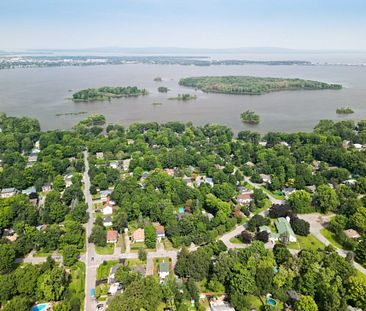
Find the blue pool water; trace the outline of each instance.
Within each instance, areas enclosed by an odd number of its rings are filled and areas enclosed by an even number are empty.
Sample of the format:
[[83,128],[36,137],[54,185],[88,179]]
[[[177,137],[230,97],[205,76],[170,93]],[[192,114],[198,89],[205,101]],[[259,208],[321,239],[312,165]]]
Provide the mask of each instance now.
[[272,298],[267,298],[267,305],[276,306],[277,303],[276,300],[275,300]]
[[50,304],[46,303],[43,303],[45,304],[40,304],[33,307],[32,308],[31,310],[34,311],[40,311],[45,310],[48,306]]
[[182,207],[180,207],[179,210],[178,210],[180,214],[184,213],[185,211],[186,210]]

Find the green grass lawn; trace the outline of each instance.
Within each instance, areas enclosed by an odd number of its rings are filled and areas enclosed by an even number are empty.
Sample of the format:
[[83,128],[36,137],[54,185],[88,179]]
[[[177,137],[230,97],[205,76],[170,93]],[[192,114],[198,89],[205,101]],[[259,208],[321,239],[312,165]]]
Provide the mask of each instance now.
[[105,279],[108,278],[108,277],[111,267],[119,263],[118,262],[117,260],[113,260],[111,261],[106,261],[106,262],[101,264],[97,269],[97,274],[96,279],[99,280]]
[[40,250],[33,254],[35,255],[32,256],[37,257],[46,257],[51,256],[53,252],[51,251],[47,252],[41,249],[42,250]]
[[79,261],[70,269],[71,279],[71,281],[69,286],[69,290],[72,294],[72,296],[79,299],[81,303],[82,308],[83,310],[85,291],[85,264]]
[[282,193],[276,192],[277,193],[272,192],[264,187],[265,186],[260,186],[261,191],[262,190],[266,193],[270,195],[276,199],[280,200],[284,200],[285,198],[285,197]]
[[163,241],[164,246],[165,250],[170,251],[168,250],[173,250],[174,248],[171,242],[168,238],[165,238]]
[[141,266],[145,266],[146,264],[147,263],[140,260],[137,258],[133,258],[131,259],[127,259],[126,261],[126,265],[131,268]]
[[114,252],[114,244],[110,243],[108,243],[105,247],[95,246],[96,253],[102,255],[112,255]]
[[307,236],[306,237],[297,235],[297,242],[295,243],[290,243],[288,246],[288,248],[297,250],[306,249],[317,250],[318,248],[323,249],[325,248],[325,245],[321,242],[314,236],[311,234],[310,234]]
[[336,234],[332,232],[326,228],[322,228],[324,229],[321,229],[321,234],[335,247],[341,249],[346,249],[337,241],[337,237]]
[[239,238],[235,237],[234,237],[230,239],[230,242],[234,244],[243,244],[243,243]]
[[252,213],[255,215],[259,214],[261,212],[271,207],[272,203],[269,199],[266,199],[264,207],[260,208],[261,209],[257,209]]
[[138,251],[141,247],[146,248],[145,244],[142,242],[138,242],[140,243],[131,243],[131,251],[134,252],[138,252]]

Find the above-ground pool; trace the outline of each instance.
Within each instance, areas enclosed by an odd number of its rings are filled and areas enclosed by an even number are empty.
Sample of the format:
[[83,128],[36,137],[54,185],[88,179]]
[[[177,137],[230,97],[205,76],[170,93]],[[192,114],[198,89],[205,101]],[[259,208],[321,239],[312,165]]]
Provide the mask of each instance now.
[[45,304],[40,304],[33,307],[32,308],[31,310],[34,311],[41,311],[46,309],[49,305],[48,303],[43,303]]
[[276,306],[277,304],[276,300],[272,298],[267,298],[267,305]]

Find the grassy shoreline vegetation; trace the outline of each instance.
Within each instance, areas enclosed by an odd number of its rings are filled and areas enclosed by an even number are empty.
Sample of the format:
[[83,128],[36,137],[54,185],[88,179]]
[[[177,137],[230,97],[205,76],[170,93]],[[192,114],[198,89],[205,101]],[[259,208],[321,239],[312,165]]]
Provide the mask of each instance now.
[[259,124],[260,120],[260,116],[254,112],[252,111],[246,110],[248,111],[243,112],[240,117],[242,122],[242,123],[247,124]]
[[61,113],[57,113],[56,115],[57,117],[64,116],[73,116],[86,114],[89,112],[82,111],[81,112],[77,112]]
[[94,88],[90,88],[86,89],[73,93],[72,98],[73,102],[81,102],[104,101],[109,101],[113,98],[128,97],[133,97],[138,96],[147,95],[148,93],[146,89],[140,89],[135,86],[131,87],[132,86],[122,87],[111,87],[105,86],[107,87]]
[[174,97],[170,97],[169,100],[178,100],[185,101],[194,100],[198,97],[196,95],[186,94],[178,94],[178,96]]
[[352,108],[348,107],[340,107],[342,108],[337,108],[336,111],[337,114],[353,114],[354,112],[354,110]]
[[184,78],[179,81],[180,85],[189,87],[193,87],[208,93],[217,93],[243,95],[260,95],[271,92],[293,90],[322,90],[327,89],[338,90],[342,88],[342,86],[338,84],[330,84],[322,82],[309,80],[262,77],[244,76],[204,76],[200,77],[190,77]]

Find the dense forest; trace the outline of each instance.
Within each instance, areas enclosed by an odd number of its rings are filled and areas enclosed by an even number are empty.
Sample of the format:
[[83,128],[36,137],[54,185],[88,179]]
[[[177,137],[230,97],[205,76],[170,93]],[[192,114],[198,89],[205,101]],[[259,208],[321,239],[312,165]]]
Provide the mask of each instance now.
[[91,88],[79,91],[73,94],[72,97],[73,101],[79,102],[100,101],[108,101],[113,98],[126,97],[138,96],[143,95],[147,95],[147,91],[144,89],[140,89],[134,86],[135,87],[126,86],[128,87],[109,87]]
[[179,81],[179,84],[184,86],[196,88],[206,92],[245,95],[260,95],[269,92],[291,90],[308,90],[341,89],[343,86],[336,84],[330,84],[322,82],[309,80],[276,78],[244,76],[204,76],[202,77],[190,77],[184,78]]

